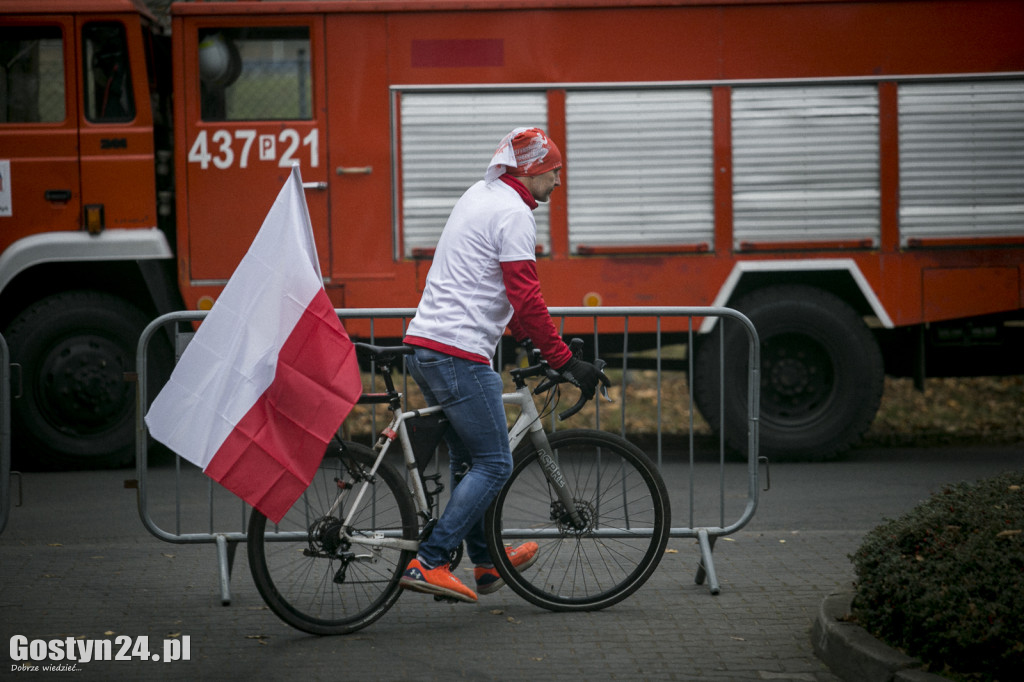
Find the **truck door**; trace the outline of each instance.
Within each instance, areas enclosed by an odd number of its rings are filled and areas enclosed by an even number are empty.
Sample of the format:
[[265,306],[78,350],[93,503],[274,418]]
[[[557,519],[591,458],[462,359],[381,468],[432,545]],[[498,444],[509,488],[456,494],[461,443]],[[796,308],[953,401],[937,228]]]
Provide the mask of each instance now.
[[34,233],[80,229],[81,197],[79,178],[78,135],[75,90],[75,67],[76,43],[73,19],[69,16],[49,15],[44,18],[4,17],[4,25],[0,27],[0,253],[15,241]]
[[[177,108],[180,123],[178,147],[184,154],[184,170],[179,156],[179,178],[183,178],[185,192],[178,197],[179,227],[188,230],[181,256],[187,260],[188,290],[216,294],[216,289],[227,281],[248,248],[294,164],[300,165],[322,270],[329,274],[328,214],[325,98],[322,18],[290,16],[198,17],[184,21],[183,72],[175,91],[185,96]],[[194,308],[198,301],[186,300]]]
[[148,91],[135,92],[135,88],[146,80],[135,77],[134,68],[144,72],[145,58],[138,28],[131,32],[122,21],[80,18],[78,35],[80,39],[82,84],[79,136],[83,214],[87,229],[123,228],[154,227],[157,223],[155,192],[154,135]]

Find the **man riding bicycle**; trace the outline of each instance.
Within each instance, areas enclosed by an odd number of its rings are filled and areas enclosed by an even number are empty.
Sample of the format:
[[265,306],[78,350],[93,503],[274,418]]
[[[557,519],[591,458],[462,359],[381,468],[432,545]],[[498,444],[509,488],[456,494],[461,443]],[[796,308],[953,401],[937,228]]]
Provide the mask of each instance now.
[[[559,186],[562,160],[558,146],[539,128],[516,128],[502,140],[482,179],[469,188],[455,205],[438,242],[418,308],[403,341],[417,349],[407,360],[409,370],[430,405],[441,405],[450,425],[446,433],[452,473],[452,494],[435,527],[405,571],[400,583],[404,588],[467,602],[477,602],[477,594],[452,574],[449,567],[451,552],[465,540],[468,556],[474,564],[477,593],[488,594],[504,585],[494,566],[485,541],[483,519],[485,510],[509,477],[512,467],[500,375],[491,368],[491,359],[507,325],[516,340],[530,339],[550,365],[579,387],[587,398],[593,396],[600,377],[596,366],[574,357],[558,334],[542,296],[536,266],[536,224],[532,211]],[[520,571],[536,561],[537,543],[530,542],[506,552]]]

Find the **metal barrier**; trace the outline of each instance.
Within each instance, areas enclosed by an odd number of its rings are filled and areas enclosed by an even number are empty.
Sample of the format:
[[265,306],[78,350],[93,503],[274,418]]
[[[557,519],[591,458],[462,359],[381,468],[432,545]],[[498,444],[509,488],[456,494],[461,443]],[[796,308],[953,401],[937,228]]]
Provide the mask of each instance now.
[[[655,375],[657,427],[656,440],[649,454],[662,469],[673,498],[674,522],[681,517],[676,497],[686,494],[685,526],[672,526],[671,537],[696,539],[702,556],[694,582],[702,585],[706,578],[712,595],[720,592],[712,555],[716,539],[740,531],[753,517],[759,500],[759,479],[758,432],[760,360],[758,336],[749,319],[733,309],[705,307],[618,307],[596,308],[551,308],[552,317],[563,324],[570,318],[592,319],[594,355],[621,357],[622,383],[619,407],[620,434],[627,436],[630,379],[637,354],[630,349],[630,321],[644,319],[655,335],[653,366]],[[728,467],[725,440],[721,435],[709,464],[707,452],[697,455],[694,408],[689,409],[686,445],[687,454],[681,486],[674,485],[680,476],[673,474],[670,480],[663,460],[667,455],[662,418],[664,373],[662,319],[685,318],[687,348],[694,348],[694,319],[706,317],[731,318],[743,326],[749,341],[746,424],[748,448],[743,482],[738,481],[735,467]],[[137,490],[139,513],[144,526],[157,538],[173,543],[209,543],[217,546],[222,603],[230,604],[230,579],[237,543],[246,541],[248,506],[204,476],[198,468],[174,455],[172,467],[150,468],[149,436],[143,418],[148,408],[146,353],[151,338],[167,326],[173,326],[176,352],[180,356],[193,333],[193,323],[202,320],[207,312],[178,312],[159,317],[145,328],[138,344],[137,431],[136,446],[137,478],[124,484]],[[415,309],[336,309],[341,320],[369,320],[369,343],[378,342],[377,320],[398,320],[403,331]],[[687,377],[695,377],[693,353],[686,352]],[[621,348],[602,347],[602,338],[621,338]],[[724,363],[720,363],[718,395],[725,396]],[[601,405],[596,400],[595,427],[602,424]],[[743,501],[725,491],[745,487]],[[686,381],[690,406],[694,403],[693,381]],[[371,419],[371,439],[376,433],[375,414]],[[725,324],[718,324],[712,333],[724,333]],[[735,520],[726,523],[727,513],[735,513]],[[498,366],[505,364],[499,350]],[[552,430],[557,426],[552,413]]]
[[0,335],[0,534],[6,527],[10,510],[11,444],[11,379],[9,350],[3,335]]

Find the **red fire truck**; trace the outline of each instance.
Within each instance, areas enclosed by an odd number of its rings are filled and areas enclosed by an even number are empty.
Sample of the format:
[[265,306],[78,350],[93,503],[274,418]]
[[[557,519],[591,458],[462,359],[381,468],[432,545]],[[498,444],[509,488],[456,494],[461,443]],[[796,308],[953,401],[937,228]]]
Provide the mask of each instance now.
[[[538,213],[539,270],[549,305],[728,305],[748,314],[762,338],[761,447],[770,456],[828,457],[854,444],[878,410],[884,374],[915,376],[1021,373],[1024,361],[1024,4],[1017,0],[388,0],[173,3],[168,18],[155,18],[136,0],[0,0],[0,327],[18,367],[13,433],[16,457],[123,463],[133,450],[133,388],[125,383],[141,328],[160,312],[209,308],[248,246],[293,162],[301,166],[327,290],[337,307],[414,307],[445,217],[462,190],[480,177],[498,139],[516,125],[541,125],[560,143],[566,158],[562,189]],[[738,332],[715,333],[708,317],[694,345],[699,407],[714,427],[745,409],[742,389],[720,401],[710,375],[724,352],[730,385],[740,385],[744,360]]]

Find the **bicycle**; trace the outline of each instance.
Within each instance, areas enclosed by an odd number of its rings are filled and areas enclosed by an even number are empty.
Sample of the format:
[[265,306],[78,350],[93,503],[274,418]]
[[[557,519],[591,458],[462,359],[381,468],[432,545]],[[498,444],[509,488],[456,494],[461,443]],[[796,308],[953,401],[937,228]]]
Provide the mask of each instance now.
[[[405,346],[382,347],[356,342],[357,351],[378,367],[386,392],[363,394],[360,404],[386,404],[392,417],[372,448],[334,438],[312,483],[277,526],[254,508],[248,524],[248,557],[256,588],[273,612],[292,627],[317,635],[346,634],[368,626],[382,616],[401,596],[400,576],[437,520],[442,473],[425,474],[446,426],[440,406],[404,411],[392,375],[393,367],[414,349]],[[513,473],[485,514],[488,546],[498,572],[512,590],[536,606],[556,611],[598,610],[616,604],[638,590],[655,570],[664,553],[670,530],[670,505],[666,486],[657,468],[642,451],[618,435],[588,428],[545,433],[533,394],[550,391],[546,411],[566,379],[537,357],[533,365],[510,370],[515,390],[502,396],[505,403],[519,407],[519,414],[508,434],[514,457]],[[522,574],[512,566],[504,549],[507,540],[538,542],[538,560]],[[565,420],[580,410],[589,398],[584,395],[558,418]],[[452,552],[452,570],[461,559],[461,547]],[[400,444],[399,458],[389,455],[395,440]],[[408,484],[394,464],[395,459],[408,473]],[[607,378],[602,371],[602,391],[607,399]],[[543,380],[531,390],[527,379]]]

